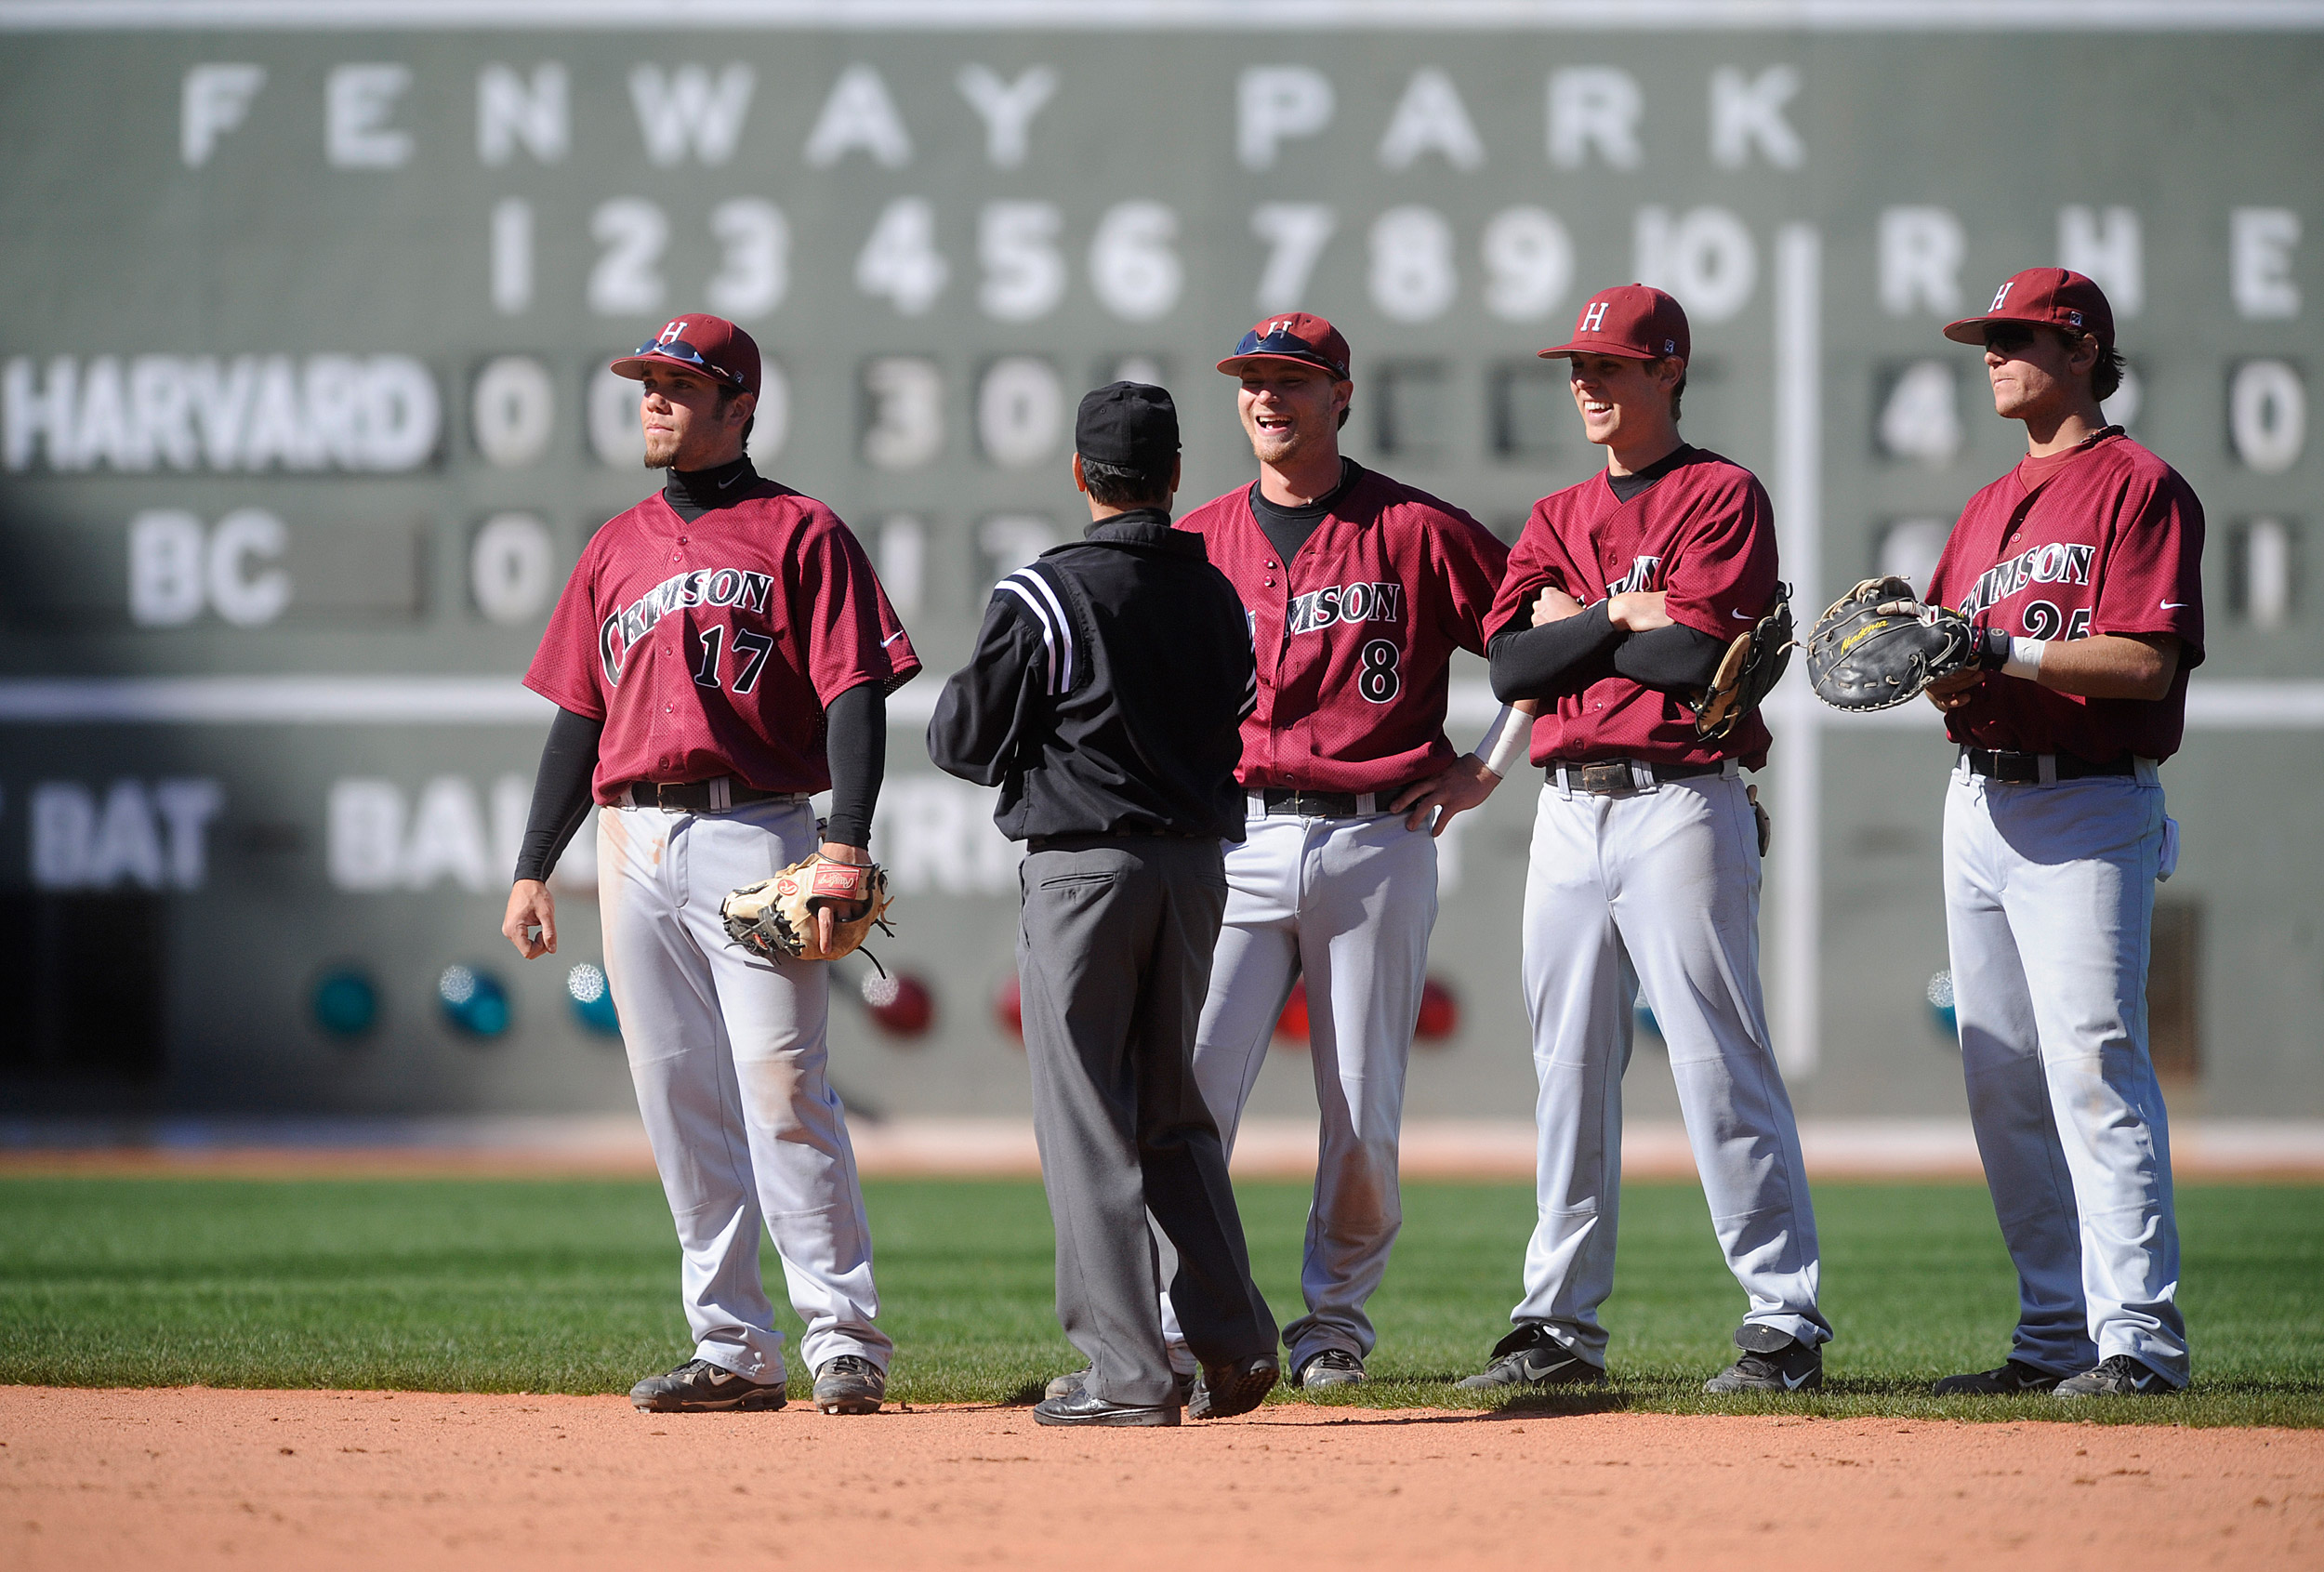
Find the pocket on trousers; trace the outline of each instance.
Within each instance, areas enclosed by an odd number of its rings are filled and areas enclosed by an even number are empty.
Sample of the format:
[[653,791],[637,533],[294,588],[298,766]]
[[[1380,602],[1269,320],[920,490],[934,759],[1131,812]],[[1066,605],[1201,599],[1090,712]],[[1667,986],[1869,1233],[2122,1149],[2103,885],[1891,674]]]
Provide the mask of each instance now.
[[1066,874],[1042,879],[1037,887],[1046,891],[1068,891],[1082,887],[1097,887],[1113,884],[1119,876],[1113,871],[1090,871]]

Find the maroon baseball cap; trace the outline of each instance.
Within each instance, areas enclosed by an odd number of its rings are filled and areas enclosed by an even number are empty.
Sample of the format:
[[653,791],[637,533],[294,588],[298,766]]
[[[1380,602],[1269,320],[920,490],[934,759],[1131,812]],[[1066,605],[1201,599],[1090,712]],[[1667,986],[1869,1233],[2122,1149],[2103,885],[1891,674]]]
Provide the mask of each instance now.
[[2096,283],[2080,273],[2059,268],[2037,268],[2019,271],[2000,286],[1985,314],[1950,323],[1943,330],[1947,339],[1982,347],[1987,324],[2012,322],[2055,327],[2069,334],[2093,334],[2104,347],[2112,348],[2116,332],[2110,305]]
[[1607,355],[1644,360],[1691,356],[1691,337],[1684,311],[1673,296],[1638,283],[1601,290],[1586,302],[1578,315],[1572,338],[1568,342],[1538,351],[1538,358],[1570,358],[1580,355]]
[[1318,367],[1327,372],[1335,381],[1350,380],[1350,349],[1343,336],[1324,318],[1296,311],[1262,320],[1243,336],[1233,354],[1216,364],[1219,372],[1239,376],[1248,363],[1265,360],[1288,361]]
[[641,380],[650,363],[663,363],[736,386],[757,396],[760,390],[760,355],[754,339],[744,330],[725,319],[706,315],[691,315],[670,320],[658,334],[631,354],[610,363],[616,376]]

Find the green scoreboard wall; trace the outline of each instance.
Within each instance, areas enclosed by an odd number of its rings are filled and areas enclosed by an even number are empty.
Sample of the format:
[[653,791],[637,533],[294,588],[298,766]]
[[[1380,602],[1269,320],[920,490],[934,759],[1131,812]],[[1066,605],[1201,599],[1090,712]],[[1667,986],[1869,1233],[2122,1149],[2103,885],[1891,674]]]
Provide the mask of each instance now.
[[[836,1013],[838,1081],[874,1111],[1009,1113],[1025,1106],[1022,1062],[996,999],[1011,969],[1015,862],[981,794],[928,767],[919,731],[997,575],[1079,526],[1065,461],[1079,392],[1122,374],[1168,384],[1184,414],[1189,502],[1251,479],[1220,356],[1260,313],[1298,306],[1340,324],[1356,354],[1351,453],[1460,505],[1512,539],[1534,499],[1594,469],[1557,368],[1534,359],[1595,287],[1639,278],[1677,293],[1697,332],[1684,431],[1766,479],[1803,615],[1875,570],[1923,574],[1959,507],[2023,442],[1991,413],[1977,356],[1938,335],[2022,266],[2070,264],[2108,289],[2133,376],[2108,413],[2185,473],[2207,506],[2209,648],[2166,786],[2187,848],[2157,926],[2156,1038],[2183,1107],[2220,1114],[2324,1114],[2324,835],[2314,809],[2324,746],[2317,449],[2306,403],[2324,364],[2324,7],[1711,4],[1010,4],[109,3],[0,3],[0,1109],[537,1111],[622,1106],[627,1081],[594,987],[593,871],[577,852],[561,876],[567,953],[525,966],[495,933],[547,710],[516,683],[582,542],[646,490],[631,385],[602,367],[687,310],[743,321],[769,359],[754,452],[763,469],[836,507],[878,562],[931,671],[897,695],[878,839],[904,898],[885,961],[928,987],[933,1024],[907,1035],[850,1003]],[[1780,1053],[1810,1113],[1946,1114],[1960,1107],[1935,870],[1946,742],[1925,707],[1857,721],[1816,709],[1793,685],[1776,696],[1763,955]],[[1516,778],[1448,837],[1433,968],[1446,997],[1411,1082],[1416,1114],[1521,1115],[1533,1091],[1514,964],[1532,780]],[[1457,670],[1450,733],[1465,748],[1493,710],[1475,660]],[[1301,1106],[1301,1044],[1287,1038],[1259,1107]],[[1656,1038],[1643,1030],[1634,1106],[1670,1106]]]

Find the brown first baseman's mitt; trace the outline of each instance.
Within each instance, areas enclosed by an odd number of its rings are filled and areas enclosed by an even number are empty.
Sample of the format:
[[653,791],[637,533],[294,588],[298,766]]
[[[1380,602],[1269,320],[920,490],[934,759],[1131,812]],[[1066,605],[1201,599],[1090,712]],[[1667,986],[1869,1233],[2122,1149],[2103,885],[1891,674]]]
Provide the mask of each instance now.
[[[855,865],[828,860],[818,852],[781,870],[768,879],[734,891],[722,901],[720,914],[733,942],[765,958],[827,961],[856,951],[875,925],[892,934],[883,917],[891,903],[884,870],[878,864]],[[822,905],[860,905],[857,915],[835,921],[832,946],[826,951],[818,942],[814,911]]]
[[1917,696],[1933,681],[1984,663],[1981,632],[1951,608],[1921,603],[1910,584],[1898,576],[1863,580],[1822,614],[1810,634],[1806,660],[1812,687],[1820,701],[1842,710],[1868,711],[1895,707]]
[[1737,634],[1728,646],[1708,688],[1692,702],[1697,736],[1716,739],[1727,735],[1743,719],[1756,709],[1783,676],[1795,645],[1793,624],[1789,604],[1789,586],[1778,584],[1775,599],[1750,629]]

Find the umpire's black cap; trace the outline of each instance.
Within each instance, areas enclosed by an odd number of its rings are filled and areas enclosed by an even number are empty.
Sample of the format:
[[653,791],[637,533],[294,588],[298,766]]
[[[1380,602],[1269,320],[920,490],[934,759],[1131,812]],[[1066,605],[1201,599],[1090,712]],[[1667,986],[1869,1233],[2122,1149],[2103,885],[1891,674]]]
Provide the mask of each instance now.
[[1087,393],[1079,405],[1076,425],[1076,449],[1084,460],[1131,469],[1149,469],[1177,454],[1181,446],[1174,402],[1164,388],[1119,380]]

